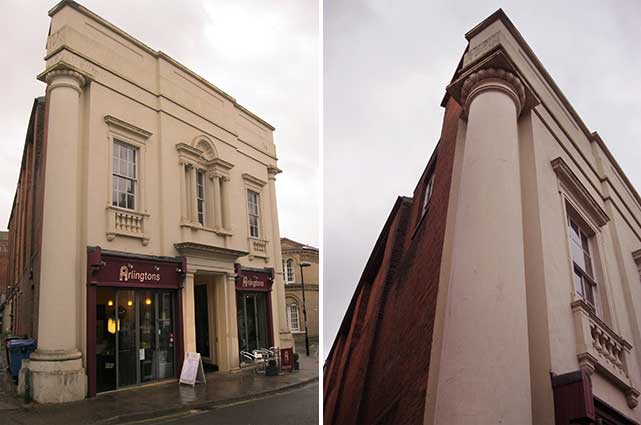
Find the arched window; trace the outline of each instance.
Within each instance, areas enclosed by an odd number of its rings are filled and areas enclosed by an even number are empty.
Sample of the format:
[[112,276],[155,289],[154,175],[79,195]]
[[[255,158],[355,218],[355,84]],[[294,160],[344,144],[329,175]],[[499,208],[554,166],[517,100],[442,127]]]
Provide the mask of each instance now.
[[294,272],[294,260],[292,259],[288,259],[286,263],[286,282],[289,283],[293,283],[295,279]]
[[300,328],[299,311],[297,303],[287,304],[287,316],[289,327],[292,332],[300,332],[301,330]]

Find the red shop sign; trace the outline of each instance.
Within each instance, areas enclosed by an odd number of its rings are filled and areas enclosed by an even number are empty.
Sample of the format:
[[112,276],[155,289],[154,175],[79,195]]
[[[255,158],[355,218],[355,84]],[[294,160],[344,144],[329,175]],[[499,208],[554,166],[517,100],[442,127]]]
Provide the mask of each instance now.
[[186,265],[182,257],[158,257],[130,254],[108,251],[103,251],[99,247],[88,250],[88,284],[101,285],[135,287],[170,288],[178,288],[182,286]]
[[262,271],[243,269],[237,265],[236,268],[237,275],[236,280],[236,289],[243,291],[270,291],[273,283],[272,273],[271,269]]

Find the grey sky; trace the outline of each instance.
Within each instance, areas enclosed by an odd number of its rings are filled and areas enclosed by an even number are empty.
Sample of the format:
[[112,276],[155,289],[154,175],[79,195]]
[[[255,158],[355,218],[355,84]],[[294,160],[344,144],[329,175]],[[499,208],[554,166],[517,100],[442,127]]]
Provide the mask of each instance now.
[[[229,1],[221,0],[192,0],[170,1],[147,0],[125,1],[78,0],[83,5],[153,48],[163,51],[236,98],[238,102],[276,127],[275,137],[280,167],[284,172],[278,177],[277,185],[281,235],[318,246],[320,193],[318,157],[318,83],[319,49],[318,4],[316,0]],[[3,130],[0,134],[0,229],[6,228],[15,190],[29,114],[34,97],[43,95],[45,86],[34,77],[44,69],[45,44],[49,25],[48,10],[56,4],[56,0],[42,1],[0,0],[2,4],[0,19],[0,94],[0,114],[3,118]]]
[[466,45],[464,33],[500,7],[507,13],[589,128],[598,131],[637,190],[641,190],[641,82],[639,76],[641,65],[638,42],[641,37],[641,1],[439,1],[349,1],[325,0],[324,5],[324,318],[323,352],[327,355],[364,266],[397,195],[410,195],[439,137],[443,114],[440,102]]

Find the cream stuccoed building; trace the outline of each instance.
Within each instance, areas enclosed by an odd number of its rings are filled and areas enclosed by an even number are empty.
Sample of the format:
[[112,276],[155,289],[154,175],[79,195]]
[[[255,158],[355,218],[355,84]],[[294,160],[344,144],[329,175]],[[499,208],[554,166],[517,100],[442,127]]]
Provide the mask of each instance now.
[[[498,10],[465,34],[468,43],[452,79],[445,87],[443,125],[440,139],[411,197],[399,197],[374,247],[328,357],[324,372],[324,415],[326,424],[355,424],[421,423],[430,425],[545,424],[641,424],[641,264],[641,198],[597,133],[590,131],[504,11]],[[629,149],[639,149],[639,140],[629,140]]]
[[[269,347],[291,347],[294,343],[287,325],[275,185],[278,169],[272,126],[240,105],[234,98],[163,53],[150,48],[77,3],[64,0],[51,9],[44,70],[37,78],[46,84],[46,97],[37,100],[30,126],[42,155],[41,200],[41,227],[35,224],[32,230],[40,233],[37,263],[21,267],[35,283],[35,296],[20,298],[32,288],[18,289],[25,272],[15,275],[16,293],[14,311],[27,311],[26,299],[33,300],[33,314],[16,318],[15,327],[37,338],[37,349],[23,367],[21,379],[29,372],[34,399],[39,402],[65,402],[128,386],[178,376],[185,352],[199,352],[210,367],[226,372],[241,367],[240,352]],[[22,189],[19,185],[11,224],[14,242],[26,239]],[[30,167],[30,159],[23,162],[23,168]]]

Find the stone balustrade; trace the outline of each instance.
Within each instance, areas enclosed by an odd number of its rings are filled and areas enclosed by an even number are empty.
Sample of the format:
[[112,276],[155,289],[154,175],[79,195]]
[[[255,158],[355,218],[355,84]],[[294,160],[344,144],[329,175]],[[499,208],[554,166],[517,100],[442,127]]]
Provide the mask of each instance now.
[[250,256],[265,258],[268,258],[268,241],[261,239],[249,237],[248,240],[249,250]]
[[140,239],[143,245],[148,245],[149,239],[145,230],[145,226],[149,216],[148,214],[138,212],[111,206],[107,207],[108,221],[107,239],[111,241],[117,236],[131,237]]
[[628,374],[627,365],[627,359],[633,346],[613,330],[601,319],[597,316],[594,308],[582,300],[572,302],[572,309],[575,323],[577,356],[580,366],[591,374],[595,371],[603,376],[624,392],[630,408],[634,408],[638,403],[639,391],[634,388]]

